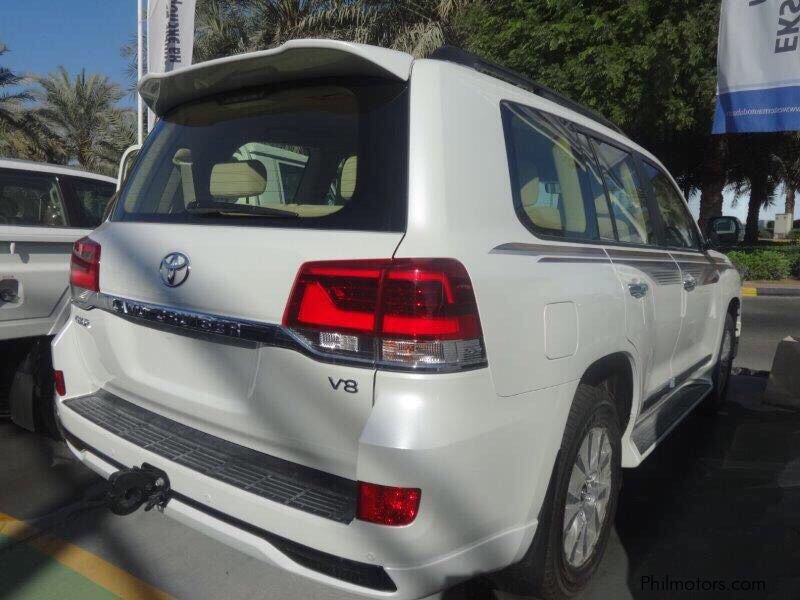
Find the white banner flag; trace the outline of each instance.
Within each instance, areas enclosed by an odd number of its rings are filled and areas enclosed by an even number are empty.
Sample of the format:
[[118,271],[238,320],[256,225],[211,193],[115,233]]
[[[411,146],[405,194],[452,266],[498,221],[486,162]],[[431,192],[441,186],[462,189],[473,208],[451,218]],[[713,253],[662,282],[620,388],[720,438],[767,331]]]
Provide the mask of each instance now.
[[794,131],[800,130],[800,0],[722,0],[718,56],[718,96],[713,133]]
[[196,0],[150,0],[148,5],[147,18],[147,58],[148,72],[152,73],[161,72],[169,72],[192,64],[195,12]]

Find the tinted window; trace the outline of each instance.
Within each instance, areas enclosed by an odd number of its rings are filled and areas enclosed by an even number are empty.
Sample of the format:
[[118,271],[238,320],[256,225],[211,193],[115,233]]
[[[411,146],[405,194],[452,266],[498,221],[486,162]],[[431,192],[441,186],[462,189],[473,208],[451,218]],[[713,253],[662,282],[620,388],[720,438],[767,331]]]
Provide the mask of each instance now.
[[713,231],[720,234],[728,234],[736,232],[736,227],[734,221],[731,219],[719,219],[713,222]]
[[284,201],[287,203],[293,203],[305,168],[304,165],[298,165],[289,163],[281,162],[279,167],[281,178],[281,184]]
[[95,180],[75,178],[68,178],[77,202],[76,211],[76,227],[95,228],[101,223],[108,203],[115,192],[115,184]]
[[595,202],[606,203],[602,182],[591,157],[591,150],[585,138],[567,128],[559,119],[519,105],[503,104],[503,114],[515,206],[520,218],[534,233],[576,239],[597,239],[597,227],[593,216],[586,208]]
[[62,227],[67,225],[66,216],[57,181],[55,176],[43,174],[28,173],[20,171],[12,171],[0,170],[0,225],[15,225],[53,227]]
[[673,247],[698,248],[699,244],[698,235],[692,218],[687,209],[681,196],[668,176],[655,166],[645,161],[643,162],[645,175],[650,180],[662,220],[664,224],[666,245]]
[[[159,121],[137,160],[112,215],[112,220],[392,231],[404,231],[406,218],[408,111],[406,86],[394,83],[362,82],[267,89],[229,94],[181,106]],[[353,192],[346,196],[338,191],[346,187]],[[341,168],[346,161],[353,169]]]
[[601,170],[608,190],[612,213],[617,232],[617,238],[620,242],[643,244],[655,244],[652,219],[647,206],[646,197],[637,173],[635,162],[631,154],[617,147],[595,140],[596,151]]

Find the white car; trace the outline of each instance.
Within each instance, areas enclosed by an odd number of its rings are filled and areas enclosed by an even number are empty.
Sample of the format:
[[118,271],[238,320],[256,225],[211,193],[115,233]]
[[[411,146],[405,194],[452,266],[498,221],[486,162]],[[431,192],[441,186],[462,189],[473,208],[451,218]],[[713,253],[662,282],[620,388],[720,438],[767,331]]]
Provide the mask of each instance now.
[[[303,39],[266,51],[217,60],[143,79],[139,90],[160,119],[146,142],[109,220],[74,247],[72,318],[54,341],[58,413],[71,449],[88,467],[110,479],[115,512],[128,513],[145,502],[192,527],[295,574],[368,598],[421,598],[480,573],[501,572],[497,577],[550,598],[568,597],[584,586],[600,560],[614,518],[623,467],[636,467],[697,404],[722,402],[736,346],[740,279],[730,262],[705,244],[673,179],[657,159],[596,114],[528,80],[455,49],[444,49],[424,61],[396,51],[336,41]],[[280,178],[280,194],[267,161],[244,156],[255,147],[288,162],[299,177]]]
[[102,213],[115,190],[115,179],[67,167],[20,160],[0,159],[0,413],[9,413],[14,422],[25,428],[52,434],[57,433],[53,416],[53,379],[50,350],[51,337],[63,326],[69,313],[69,268],[72,245],[100,223]]

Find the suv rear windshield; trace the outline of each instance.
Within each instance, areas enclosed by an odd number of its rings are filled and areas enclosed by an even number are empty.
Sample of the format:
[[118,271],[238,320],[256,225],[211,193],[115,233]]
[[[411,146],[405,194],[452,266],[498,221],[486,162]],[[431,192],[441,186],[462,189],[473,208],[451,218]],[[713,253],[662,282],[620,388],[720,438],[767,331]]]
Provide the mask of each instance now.
[[403,232],[406,225],[407,193],[408,103],[406,85],[381,81],[333,82],[245,91],[218,96],[177,107],[157,123],[123,189],[111,221],[125,221],[312,228]]

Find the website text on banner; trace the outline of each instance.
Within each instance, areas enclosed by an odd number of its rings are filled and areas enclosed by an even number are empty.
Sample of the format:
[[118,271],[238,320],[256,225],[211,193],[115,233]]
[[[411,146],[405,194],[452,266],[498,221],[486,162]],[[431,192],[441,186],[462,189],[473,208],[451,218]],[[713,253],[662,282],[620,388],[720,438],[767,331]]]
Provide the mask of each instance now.
[[718,95],[713,133],[768,132],[800,130],[800,0],[722,0],[718,58]]

